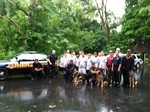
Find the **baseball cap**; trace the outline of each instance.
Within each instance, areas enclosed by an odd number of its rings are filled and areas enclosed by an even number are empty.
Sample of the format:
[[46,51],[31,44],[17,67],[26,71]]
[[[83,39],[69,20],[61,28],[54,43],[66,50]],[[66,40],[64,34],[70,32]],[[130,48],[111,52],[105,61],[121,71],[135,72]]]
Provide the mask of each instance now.
[[129,50],[128,48],[127,52],[131,52],[130,48]]

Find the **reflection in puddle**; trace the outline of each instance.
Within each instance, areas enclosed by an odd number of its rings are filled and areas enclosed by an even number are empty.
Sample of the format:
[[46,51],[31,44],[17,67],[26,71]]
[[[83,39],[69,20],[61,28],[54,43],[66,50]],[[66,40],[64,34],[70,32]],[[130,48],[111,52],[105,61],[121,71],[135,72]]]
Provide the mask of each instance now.
[[[0,99],[1,97],[0,106],[2,107],[0,110],[6,109],[6,106],[12,106],[14,110],[11,111],[16,111],[16,110],[20,111],[24,110],[25,111],[43,111],[45,112],[53,110],[54,111],[79,111],[96,112],[94,111],[103,112],[112,112],[116,111],[125,110],[122,112],[128,112],[131,108],[135,111],[139,109],[139,105],[143,106],[146,110],[147,109],[149,108],[148,104],[150,97],[149,92],[150,94],[150,88],[147,87],[149,86],[143,87],[131,88],[127,88],[119,87],[121,88],[113,87],[103,87],[105,88],[96,87],[90,88],[92,87],[84,85],[78,86],[76,86],[69,82],[67,83],[62,79],[46,80],[40,81],[20,80],[15,79],[13,80],[8,80],[0,82]],[[143,78],[143,81],[149,81],[147,80],[150,76],[145,78],[143,74],[142,70],[137,70],[135,76],[138,83],[142,83],[141,78]],[[141,112],[144,108],[140,108]]]

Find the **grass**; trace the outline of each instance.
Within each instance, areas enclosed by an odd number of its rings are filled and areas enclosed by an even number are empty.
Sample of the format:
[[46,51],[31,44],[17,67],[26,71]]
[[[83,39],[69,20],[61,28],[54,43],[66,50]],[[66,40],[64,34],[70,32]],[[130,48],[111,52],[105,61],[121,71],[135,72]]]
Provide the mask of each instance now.
[[22,78],[31,78],[31,75],[29,74],[24,74],[26,75],[21,74],[19,75],[14,75],[8,76],[8,80],[9,79]]

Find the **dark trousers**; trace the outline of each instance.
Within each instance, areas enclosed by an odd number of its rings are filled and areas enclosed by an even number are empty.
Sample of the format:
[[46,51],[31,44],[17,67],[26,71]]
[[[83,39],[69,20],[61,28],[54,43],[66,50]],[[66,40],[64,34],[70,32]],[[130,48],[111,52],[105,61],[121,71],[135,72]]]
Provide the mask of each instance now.
[[64,74],[65,78],[66,81],[71,81],[72,83],[73,77],[73,73],[68,70],[67,71],[65,75]]
[[108,66],[107,75],[108,73],[108,81],[109,85],[112,84],[112,79],[113,81],[112,76],[113,78],[112,73],[112,66]]
[[119,75],[119,80],[121,84],[122,81],[122,72],[123,72],[121,67]]
[[56,72],[56,66],[52,64],[53,65],[49,65],[49,69],[48,67],[49,71],[48,76],[54,78],[56,78],[57,77]]
[[89,82],[90,74],[89,70],[86,70],[87,75],[86,73],[85,76],[85,80],[87,81],[87,85],[91,84]]
[[91,74],[93,86],[95,86],[96,82],[96,74]]
[[34,80],[39,80],[43,78],[43,71],[33,71],[32,78],[33,76]]
[[120,84],[120,72],[118,72],[118,67],[114,67],[114,72],[113,70],[114,74],[113,72],[113,78],[115,82],[116,86],[118,84]]
[[129,84],[129,70],[127,70],[123,69],[123,84],[124,86],[128,86]]

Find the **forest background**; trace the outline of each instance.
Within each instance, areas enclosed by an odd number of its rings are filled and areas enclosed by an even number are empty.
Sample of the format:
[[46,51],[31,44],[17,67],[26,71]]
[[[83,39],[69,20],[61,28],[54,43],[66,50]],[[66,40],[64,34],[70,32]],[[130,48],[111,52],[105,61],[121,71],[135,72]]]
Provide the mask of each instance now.
[[[25,51],[37,51],[41,53],[48,54],[54,49],[56,50],[58,55],[62,54],[68,49],[72,51],[78,52],[79,50],[83,50],[87,53],[91,53],[96,52],[103,50],[107,53],[110,49],[114,51],[116,47],[120,47],[121,51],[124,52],[129,48],[131,48],[140,42],[145,45],[149,45],[150,41],[150,0],[125,0],[126,7],[125,8],[125,13],[122,18],[116,17],[112,11],[108,9],[107,4],[108,0],[0,0],[0,59],[7,59],[12,57],[18,53]],[[121,26],[121,30],[119,31],[116,29]]]

